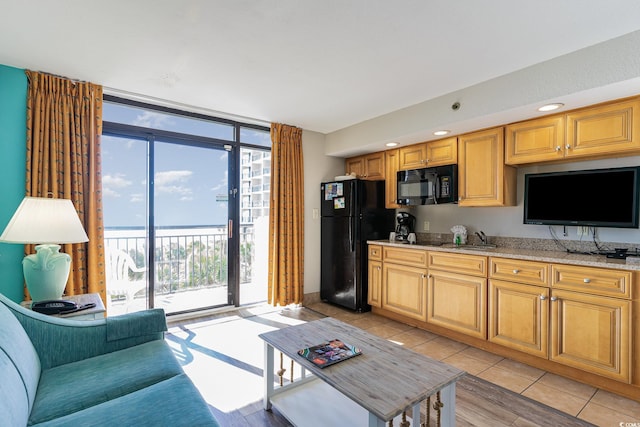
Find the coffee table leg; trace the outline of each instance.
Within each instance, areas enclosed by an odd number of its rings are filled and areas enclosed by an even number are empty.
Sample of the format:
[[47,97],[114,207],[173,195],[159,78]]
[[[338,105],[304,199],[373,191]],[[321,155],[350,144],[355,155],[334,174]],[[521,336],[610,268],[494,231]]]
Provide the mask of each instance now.
[[264,386],[263,405],[265,410],[271,410],[271,404],[270,399],[273,393],[274,389],[274,348],[266,342],[264,344],[264,368],[263,372]]
[[441,401],[444,405],[441,409],[441,425],[444,427],[452,426],[451,427],[455,426],[455,381],[449,385],[443,388],[440,392],[441,397]]

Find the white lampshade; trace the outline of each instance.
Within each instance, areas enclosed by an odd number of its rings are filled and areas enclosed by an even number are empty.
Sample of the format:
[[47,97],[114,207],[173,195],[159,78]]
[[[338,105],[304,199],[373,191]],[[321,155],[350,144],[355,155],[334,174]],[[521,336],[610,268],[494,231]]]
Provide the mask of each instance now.
[[25,197],[19,206],[0,237],[0,242],[31,244],[55,244],[87,242],[89,240],[71,200],[46,198]]

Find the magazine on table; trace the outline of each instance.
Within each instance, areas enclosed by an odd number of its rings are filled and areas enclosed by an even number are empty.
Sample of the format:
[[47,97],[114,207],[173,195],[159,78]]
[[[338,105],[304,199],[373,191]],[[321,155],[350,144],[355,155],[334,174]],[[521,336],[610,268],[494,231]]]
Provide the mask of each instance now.
[[321,368],[326,367],[361,354],[362,353],[360,349],[354,346],[345,343],[338,339],[334,339],[327,342],[307,348],[298,351],[298,354],[310,361]]

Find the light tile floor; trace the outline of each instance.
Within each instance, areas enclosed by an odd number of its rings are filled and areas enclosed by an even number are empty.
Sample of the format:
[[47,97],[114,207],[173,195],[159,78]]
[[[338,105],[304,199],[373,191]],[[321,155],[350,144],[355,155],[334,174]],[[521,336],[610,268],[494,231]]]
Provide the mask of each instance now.
[[357,314],[337,307],[318,302],[307,307],[313,310],[338,319],[405,346],[417,352],[452,365],[493,383],[599,426],[640,426],[640,403],[593,387],[480,350],[444,337],[403,324],[371,313]]

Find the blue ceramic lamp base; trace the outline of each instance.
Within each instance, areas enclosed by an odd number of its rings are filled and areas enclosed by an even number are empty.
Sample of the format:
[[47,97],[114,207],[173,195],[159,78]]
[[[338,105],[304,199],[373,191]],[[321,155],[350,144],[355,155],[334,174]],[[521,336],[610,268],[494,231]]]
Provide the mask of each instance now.
[[59,252],[61,245],[53,244],[44,244],[35,246],[36,254],[27,255],[23,260],[23,270],[27,288],[30,294],[32,301],[41,301],[55,299],[60,299],[65,289],[70,270],[71,258],[68,254]]

